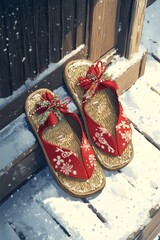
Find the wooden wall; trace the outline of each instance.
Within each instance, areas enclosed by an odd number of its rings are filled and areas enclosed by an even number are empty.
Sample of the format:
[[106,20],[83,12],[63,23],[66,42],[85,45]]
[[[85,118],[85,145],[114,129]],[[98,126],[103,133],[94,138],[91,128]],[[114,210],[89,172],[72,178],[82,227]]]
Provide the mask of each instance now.
[[19,0],[1,0],[0,9],[0,97],[5,97],[9,95],[23,84],[28,77],[32,79],[39,73],[40,73],[47,68],[49,63],[56,63],[68,53],[70,52],[85,41],[87,8],[88,0]]
[[[0,9],[0,98],[6,97],[12,94],[16,90],[23,85],[28,78],[32,79],[48,67],[49,63],[55,63],[62,59],[65,55],[75,49],[82,44],[88,47],[87,56],[90,60],[95,61],[105,54],[113,49],[119,50],[119,54],[131,59],[132,54],[138,50],[141,37],[145,8],[148,1],[146,0],[68,0],[1,0]],[[141,26],[140,31],[136,34],[137,30],[137,26]],[[152,2],[148,0],[149,5]]]

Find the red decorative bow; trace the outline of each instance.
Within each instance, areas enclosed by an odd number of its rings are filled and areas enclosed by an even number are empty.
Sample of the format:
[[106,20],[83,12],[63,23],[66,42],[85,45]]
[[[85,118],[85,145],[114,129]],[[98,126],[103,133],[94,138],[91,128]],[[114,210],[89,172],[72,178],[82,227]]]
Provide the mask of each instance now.
[[106,70],[106,68],[101,61],[99,61],[95,64],[97,65],[92,65],[88,70],[85,78],[81,77],[79,77],[79,81],[78,85],[79,85],[84,88],[85,92],[84,97],[84,102],[92,97],[93,97],[96,92],[97,91],[106,87],[111,88],[115,91],[118,89],[117,85],[115,81],[110,81],[112,80],[106,79],[104,78],[104,74]]
[[[36,112],[40,115],[42,115],[41,120],[41,125],[44,125],[46,122],[48,126],[54,125],[57,123],[57,119],[59,112],[64,113],[68,112],[68,108],[67,103],[68,105],[71,100],[72,99],[66,98],[62,100],[59,100],[57,97],[46,91],[46,92],[42,94],[41,98],[41,102],[38,104],[37,105]],[[69,100],[68,102],[66,101]]]

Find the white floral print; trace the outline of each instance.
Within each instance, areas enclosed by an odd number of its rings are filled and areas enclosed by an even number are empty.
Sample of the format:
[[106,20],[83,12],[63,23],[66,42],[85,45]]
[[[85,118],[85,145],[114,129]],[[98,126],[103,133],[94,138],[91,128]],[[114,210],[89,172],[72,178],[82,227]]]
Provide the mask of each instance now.
[[129,143],[132,137],[132,132],[130,131],[126,131],[123,133],[121,133],[122,139],[124,139],[126,143]]
[[90,149],[90,147],[89,142],[88,144],[86,140],[85,139],[81,147],[82,149],[83,147],[84,151],[89,151]]
[[58,166],[65,161],[60,157],[62,156],[58,156],[55,158],[53,158],[53,161],[57,163],[55,164],[58,165]]
[[[66,162],[65,164],[64,162],[60,169],[60,171],[67,175],[69,175],[69,172],[70,174],[73,170],[72,167],[73,169],[73,165],[70,165],[69,162]],[[74,171],[75,176],[76,175],[76,171]]]
[[131,127],[127,124],[125,120],[122,120],[116,127],[116,129],[122,129],[120,128],[126,129],[124,128],[129,128]]
[[107,134],[109,137],[110,135],[107,130],[101,127],[100,127],[96,129],[95,132],[95,136],[93,136],[93,140],[97,146],[98,146],[102,149],[106,149],[105,148],[106,145],[108,149],[108,152],[114,153],[115,151],[109,144],[106,140],[104,136],[104,134]]
[[90,154],[89,157],[89,161],[91,166],[93,167],[95,163],[96,159],[94,154]]

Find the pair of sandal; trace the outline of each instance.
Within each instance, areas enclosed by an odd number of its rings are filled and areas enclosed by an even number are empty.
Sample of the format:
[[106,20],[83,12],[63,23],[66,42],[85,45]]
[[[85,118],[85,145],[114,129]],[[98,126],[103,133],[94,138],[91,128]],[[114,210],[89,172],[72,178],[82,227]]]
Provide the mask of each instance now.
[[70,194],[76,197],[86,197],[103,189],[105,185],[105,177],[103,172],[101,166],[109,170],[116,170],[121,168],[128,164],[133,157],[133,149],[131,141],[131,137],[132,133],[130,125],[127,119],[124,115],[122,106],[118,99],[116,82],[107,79],[106,72],[106,68],[100,60],[95,64],[87,60],[75,60],[67,64],[65,68],[65,82],[82,116],[87,134],[87,138],[84,132],[82,124],[78,116],[74,113],[69,112],[67,105],[70,101],[68,98],[63,100],[58,99],[54,93],[47,89],[40,89],[34,92],[27,98],[25,108],[27,117],[38,139],[46,158],[48,164],[57,181],[62,188]]

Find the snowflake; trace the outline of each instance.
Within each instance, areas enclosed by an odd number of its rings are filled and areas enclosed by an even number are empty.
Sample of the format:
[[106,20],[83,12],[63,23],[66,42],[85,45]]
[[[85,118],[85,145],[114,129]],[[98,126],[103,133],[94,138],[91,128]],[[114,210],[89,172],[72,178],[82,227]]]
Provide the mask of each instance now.
[[104,137],[100,137],[99,139],[98,137],[98,141],[102,144],[107,145],[108,143],[105,139]]
[[72,172],[73,165],[71,165],[68,163],[63,163],[62,167],[61,168],[61,172],[62,172],[67,175],[69,175],[70,172]]
[[125,142],[129,143],[132,137],[132,132],[130,131],[125,131],[125,133],[121,133],[122,139],[125,139]]
[[96,159],[94,154],[90,154],[89,157],[90,165],[93,166],[94,166],[94,164],[96,160]]
[[86,139],[81,147],[82,149],[83,147],[84,151],[89,151],[90,150],[90,146],[89,143],[86,142]]
[[55,158],[53,158],[53,161],[57,163],[55,164],[58,165],[58,166],[65,161],[60,157],[62,156],[58,156]]
[[117,129],[124,128],[122,129],[129,128],[129,126],[126,122],[122,120],[116,127]]
[[102,127],[99,127],[100,133],[101,135],[105,134],[109,134],[107,135],[111,136],[109,132],[107,131],[108,130]]

